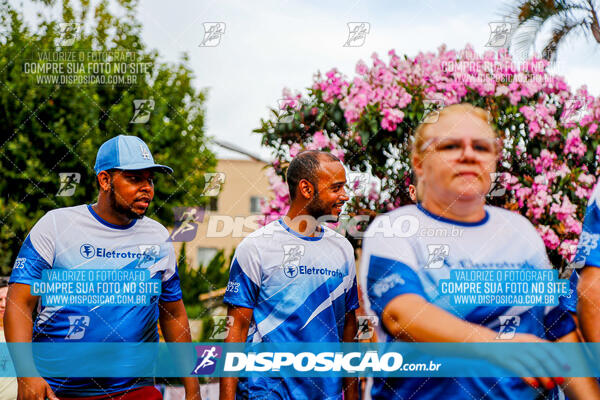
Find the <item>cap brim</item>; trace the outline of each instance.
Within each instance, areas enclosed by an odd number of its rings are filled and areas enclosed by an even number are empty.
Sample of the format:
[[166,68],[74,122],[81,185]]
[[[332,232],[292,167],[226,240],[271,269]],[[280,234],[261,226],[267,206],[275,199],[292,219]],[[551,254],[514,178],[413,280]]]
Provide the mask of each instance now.
[[129,171],[146,170],[146,169],[150,170],[154,170],[165,173],[169,173],[169,174],[173,173],[173,169],[165,165],[155,164],[149,164],[151,165],[145,164],[144,165],[138,164],[130,164],[132,165],[127,165],[116,167],[114,169]]
[[167,166],[163,165],[157,165],[154,167],[150,169],[153,169],[159,171],[159,172],[171,174],[173,173],[173,169]]

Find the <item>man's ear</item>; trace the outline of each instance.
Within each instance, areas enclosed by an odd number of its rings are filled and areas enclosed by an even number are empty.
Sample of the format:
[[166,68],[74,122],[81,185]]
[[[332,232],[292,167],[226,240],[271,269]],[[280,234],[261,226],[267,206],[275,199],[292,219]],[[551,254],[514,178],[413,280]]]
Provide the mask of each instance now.
[[98,173],[97,178],[99,185],[101,190],[106,192],[111,190],[110,189],[112,176],[106,171],[102,171]]
[[298,192],[303,199],[309,200],[312,198],[315,192],[314,186],[307,180],[305,179],[301,179],[298,185]]

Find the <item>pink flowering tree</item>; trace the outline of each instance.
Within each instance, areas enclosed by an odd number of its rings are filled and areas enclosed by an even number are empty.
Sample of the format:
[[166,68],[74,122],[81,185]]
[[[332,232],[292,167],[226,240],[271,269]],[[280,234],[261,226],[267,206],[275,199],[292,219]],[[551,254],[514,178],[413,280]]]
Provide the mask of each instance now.
[[262,134],[263,144],[273,150],[274,160],[268,173],[275,197],[262,205],[267,222],[287,212],[289,194],[284,180],[287,163],[302,149],[316,149],[329,151],[338,156],[350,171],[362,172],[372,177],[370,182],[350,182],[350,189],[356,189],[347,210],[350,215],[374,215],[411,203],[408,190],[411,178],[410,155],[412,133],[426,114],[437,106],[466,102],[490,110],[494,124],[503,140],[504,146],[493,190],[488,197],[488,203],[515,210],[530,219],[542,236],[554,267],[562,268],[573,259],[586,205],[596,180],[600,154],[598,125],[600,120],[600,99],[590,95],[584,86],[573,91],[562,78],[547,72],[548,62],[534,57],[517,67],[506,51],[477,54],[469,46],[458,52],[441,46],[437,53],[420,53],[414,57],[400,57],[390,50],[387,62],[373,54],[371,66],[359,60],[353,78],[344,76],[335,69],[316,75],[312,86],[302,93],[283,92],[284,101],[279,110],[273,110],[273,118],[264,120],[255,132]]

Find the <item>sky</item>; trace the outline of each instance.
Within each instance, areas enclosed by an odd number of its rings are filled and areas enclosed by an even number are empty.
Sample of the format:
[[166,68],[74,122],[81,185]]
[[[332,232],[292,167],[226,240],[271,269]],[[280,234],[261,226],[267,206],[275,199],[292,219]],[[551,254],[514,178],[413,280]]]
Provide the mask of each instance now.
[[[422,51],[435,51],[444,43],[448,48],[461,49],[469,42],[478,52],[483,52],[490,35],[489,23],[502,21],[502,11],[512,2],[493,0],[488,1],[424,0],[415,2],[350,0],[346,1],[226,1],[182,0],[173,2],[141,0],[137,16],[143,26],[143,39],[148,47],[159,50],[163,62],[178,62],[185,52],[189,57],[189,65],[195,76],[194,85],[207,90],[206,115],[206,135],[235,144],[268,160],[270,151],[260,146],[260,135],[251,131],[260,126],[260,119],[268,117],[270,107],[275,108],[284,88],[302,92],[313,83],[313,74],[336,67],[347,76],[353,76],[356,63],[361,59],[370,64],[370,57],[375,51],[386,61],[389,49],[395,49],[397,54],[413,56]],[[563,76],[573,88],[585,84],[593,95],[600,95],[600,78],[597,71],[600,59],[600,45],[578,36],[562,46],[553,71]],[[362,47],[343,47],[348,37],[348,22],[368,22],[370,30]],[[225,32],[215,47],[201,46],[205,32],[203,23],[224,22]],[[241,158],[238,154],[212,146],[220,158]]]

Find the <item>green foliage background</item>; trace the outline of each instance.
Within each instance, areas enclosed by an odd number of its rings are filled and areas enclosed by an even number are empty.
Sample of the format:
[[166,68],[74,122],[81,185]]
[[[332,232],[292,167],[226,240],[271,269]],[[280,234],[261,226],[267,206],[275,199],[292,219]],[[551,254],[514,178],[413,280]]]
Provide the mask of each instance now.
[[193,338],[193,340],[204,341],[210,341],[210,335],[214,327],[213,314],[217,308],[223,306],[221,295],[211,300],[200,301],[199,297],[201,294],[226,287],[229,279],[229,267],[233,258],[234,250],[227,260],[223,250],[219,250],[207,265],[201,265],[196,269],[189,266],[185,255],[186,251],[186,246],[184,242],[180,250],[178,260],[178,269],[183,299],[189,319],[202,320],[202,331],[199,338]]
[[[206,204],[207,198],[201,196],[204,185],[204,172],[214,170],[216,158],[205,146],[204,125],[205,91],[196,89],[192,83],[193,77],[185,55],[178,64],[161,63],[158,52],[147,49],[141,39],[141,26],[135,16],[137,1],[118,0],[119,17],[109,13],[108,1],[102,1],[93,8],[88,0],[82,0],[74,5],[67,0],[62,3],[61,21],[39,14],[41,21],[33,27],[28,26],[21,12],[5,1],[0,2],[0,265],[2,274],[9,273],[19,249],[29,230],[45,212],[56,208],[94,202],[97,192],[93,167],[97,150],[104,141],[119,134],[136,135],[147,142],[157,162],[171,166],[175,171],[172,176],[158,176],[155,189],[155,199],[147,215],[168,225],[173,223],[172,206],[196,206]],[[136,75],[137,82],[128,86],[119,86],[92,84],[75,86],[52,84],[38,85],[33,75],[24,73],[24,63],[39,60],[40,51],[136,52],[140,61],[151,63],[150,72]],[[59,172],[79,172],[81,180],[73,197],[56,197],[59,186]],[[130,124],[134,114],[133,99],[154,99],[155,105],[147,124]],[[76,33],[74,44],[66,49],[58,47],[61,22],[82,23],[83,29]],[[51,8],[52,3],[39,6]]]

